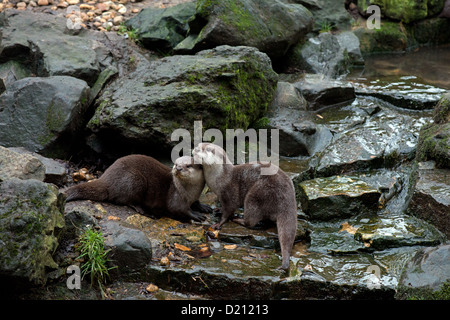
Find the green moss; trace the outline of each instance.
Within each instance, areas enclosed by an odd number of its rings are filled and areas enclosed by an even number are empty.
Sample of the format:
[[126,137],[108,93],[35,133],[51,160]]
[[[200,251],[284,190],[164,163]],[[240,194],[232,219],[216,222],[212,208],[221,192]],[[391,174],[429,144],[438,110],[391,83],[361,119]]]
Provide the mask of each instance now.
[[417,146],[416,158],[418,162],[429,160],[435,160],[437,167],[446,168],[450,168],[450,122],[442,125],[435,124],[431,124],[423,127],[420,132],[418,145]]

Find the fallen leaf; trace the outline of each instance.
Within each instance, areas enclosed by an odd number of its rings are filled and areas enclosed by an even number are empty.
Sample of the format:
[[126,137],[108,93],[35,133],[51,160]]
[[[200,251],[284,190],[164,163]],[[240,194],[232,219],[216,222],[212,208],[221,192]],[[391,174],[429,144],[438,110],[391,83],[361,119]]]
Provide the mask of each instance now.
[[120,221],[122,219],[119,217],[109,215],[107,219],[110,220],[116,221]]
[[155,292],[159,290],[158,286],[157,286],[153,284],[149,284],[146,288],[146,291],[150,293],[151,293]]
[[344,222],[342,225],[342,227],[339,231],[339,232],[346,231],[351,234],[355,234],[358,228],[356,228],[348,224],[348,222]]
[[317,114],[315,115],[321,119],[323,119],[323,116],[319,115],[321,114]]
[[183,245],[182,245],[175,243],[174,244],[175,248],[176,248],[182,251],[191,251],[191,249]]
[[168,257],[166,256],[162,258],[161,257],[160,264],[160,265],[165,266],[169,266],[170,263]]
[[237,248],[237,245],[235,244],[231,245],[224,245],[224,249],[229,250],[233,250]]

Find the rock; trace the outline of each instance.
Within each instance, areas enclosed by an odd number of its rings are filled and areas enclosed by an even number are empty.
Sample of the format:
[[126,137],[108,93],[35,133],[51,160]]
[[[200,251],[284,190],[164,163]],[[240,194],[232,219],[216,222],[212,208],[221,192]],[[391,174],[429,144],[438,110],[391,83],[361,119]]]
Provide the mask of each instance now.
[[293,47],[288,56],[288,66],[302,69],[310,73],[321,73],[328,77],[335,78],[339,76],[348,73],[349,69],[352,64],[360,64],[363,62],[359,46],[359,39],[351,32],[347,32],[339,35],[335,35],[330,33],[322,33],[315,37],[310,37],[305,44],[299,44]]
[[449,238],[450,236],[450,169],[418,169],[418,178],[415,187],[408,209],[409,213],[432,224]]
[[306,111],[307,107],[307,103],[297,88],[291,84],[286,82],[278,82],[277,90],[273,101],[268,110],[267,116],[269,121],[268,126],[274,128],[279,129],[280,141],[279,149],[280,155],[291,157],[302,155],[311,155],[318,151],[323,149],[330,141],[332,134],[325,126],[317,125],[311,121],[312,116]]
[[55,269],[57,265],[51,257],[58,245],[57,237],[64,226],[63,211],[64,198],[54,186],[32,179],[19,181],[16,177],[0,182],[0,273],[4,285],[8,288],[9,280],[15,289],[21,283],[42,285],[46,283],[46,275],[49,270]]
[[82,205],[78,205],[73,202],[68,202],[70,203],[66,203],[64,214],[65,225],[64,238],[67,239],[72,239],[77,241],[87,228],[98,228],[99,226],[97,219],[94,217],[98,216],[98,210],[93,206]]
[[295,1],[305,6],[310,10],[314,17],[314,31],[320,31],[325,24],[329,24],[334,28],[341,30],[350,30],[353,19],[346,9],[345,4],[348,1],[342,0],[317,0],[315,1]]
[[9,148],[9,150],[16,152],[20,154],[27,154],[32,156],[36,158],[41,161],[45,168],[45,177],[43,181],[47,183],[52,183],[58,186],[61,186],[67,182],[67,177],[68,171],[64,162],[44,157],[36,153],[31,152],[21,147],[14,148]]
[[313,110],[317,110],[323,107],[340,104],[351,101],[355,98],[355,91],[351,84],[336,80],[332,80],[325,77],[321,74],[307,74],[300,80],[293,84],[301,93],[305,99],[309,102],[308,109]]
[[449,299],[448,286],[450,278],[450,245],[442,245],[437,247],[425,248],[419,251],[408,263],[402,273],[399,283],[397,297],[404,299],[408,298],[423,299]]
[[401,76],[398,81],[385,80],[369,81],[359,80],[353,84],[356,94],[373,96],[384,100],[398,107],[415,110],[419,110],[430,109],[434,107],[446,91],[445,89],[435,87],[426,83],[414,76]]
[[436,106],[434,110],[434,124],[429,124],[423,127],[420,132],[416,156],[417,161],[435,160],[438,168],[450,168],[450,121],[448,120],[450,116],[450,94],[446,93]]
[[136,34],[143,45],[153,50],[157,48],[161,50],[171,50],[186,37],[189,29],[188,20],[195,14],[196,2],[187,2],[175,6],[162,9],[152,8],[146,8],[140,11],[139,14],[126,21],[125,25],[129,28],[136,30]]
[[355,239],[364,243],[366,247],[376,250],[383,250],[387,248],[393,248],[405,246],[431,246],[438,245],[444,241],[445,237],[432,226],[421,220],[411,216],[394,214],[390,216],[382,217],[361,218],[354,223],[357,227],[363,220],[363,224],[358,227],[355,234]]
[[48,0],[39,0],[38,3],[39,6],[45,6],[49,5],[49,4]]
[[23,78],[31,76],[30,70],[23,64],[13,60],[8,61],[8,62],[0,64],[0,94],[4,92],[12,83]]
[[24,180],[29,179],[35,179],[41,181],[43,181],[45,177],[45,168],[43,164],[40,160],[33,156],[28,154],[21,154],[9,149],[0,146],[0,181],[6,180],[14,177],[20,179]]
[[82,127],[89,97],[89,88],[85,81],[66,76],[53,76],[44,78],[39,77],[22,79],[15,82],[0,97],[0,105],[7,106],[0,111],[0,125],[5,127],[0,132],[0,143],[7,147],[22,146],[33,152],[48,152],[53,151],[57,153],[61,151],[62,147],[59,143],[63,139],[73,139],[75,135]]
[[372,30],[365,27],[360,27],[353,31],[355,35],[359,38],[360,44],[360,49],[363,55],[380,52],[402,52],[406,50],[408,46],[408,35],[404,27],[398,23],[388,21],[384,21],[382,18],[380,29],[374,29]]
[[[324,110],[320,113],[324,120],[320,122],[325,124],[329,123],[336,132],[334,141],[321,152],[315,155],[316,162],[315,167],[315,177],[321,177],[341,174],[345,172],[356,171],[372,168],[389,167],[397,165],[400,160],[413,159],[417,141],[417,135],[421,127],[426,121],[421,117],[415,117],[405,114],[398,113],[383,105],[381,100],[374,102],[358,98],[351,106]],[[339,123],[345,123],[347,127],[341,127]],[[354,112],[358,111],[358,117]]]
[[278,0],[239,0],[213,1],[200,0],[197,4],[195,17],[189,21],[190,32],[187,38],[176,46],[175,51],[183,53],[208,49],[220,45],[243,46],[253,46],[273,58],[280,58],[286,53],[290,46],[302,41],[311,29],[313,20],[310,12],[300,4],[288,4]]
[[211,50],[202,51],[193,56],[170,56],[148,64],[143,63],[137,66],[136,71],[125,77],[119,77],[97,99],[98,105],[94,116],[87,126],[95,133],[98,145],[110,150],[116,150],[118,141],[126,142],[124,146],[129,147],[166,149],[176,144],[170,138],[174,129],[181,128],[192,130],[195,120],[202,120],[203,128],[217,128],[223,131],[227,128],[241,128],[246,130],[251,123],[261,118],[266,110],[276,88],[277,74],[272,70],[269,58],[254,48],[222,46]]
[[342,218],[351,217],[361,212],[372,212],[376,211],[378,207],[378,203],[381,193],[366,183],[353,177],[348,177],[335,176],[326,178],[318,178],[306,181],[300,183],[299,188],[298,200],[301,204],[302,210],[313,220],[329,220],[335,218]]
[[358,7],[361,14],[366,15],[367,7],[373,4],[378,5],[381,9],[382,17],[383,17],[395,20],[399,20],[405,23],[411,23],[440,13],[443,9],[445,0],[432,0],[428,1],[406,0],[362,0],[358,2]]
[[440,17],[446,18],[450,18],[450,1],[448,0],[446,0],[444,4],[444,7],[442,11],[439,16]]
[[118,272],[121,274],[131,274],[135,272],[139,272],[151,261],[152,255],[152,245],[150,240],[146,237],[145,233],[139,230],[127,227],[114,221],[108,221],[103,223],[104,235],[106,236],[105,243],[105,247],[111,249],[110,258],[113,262],[113,264],[118,266]]
[[[225,224],[221,230],[218,237],[221,242],[237,244],[238,245],[244,245],[250,247],[268,249],[274,249],[279,250],[280,246],[276,226],[272,224],[261,229],[250,229],[236,223],[231,222]],[[295,240],[296,242],[309,239],[310,230],[308,228],[306,221],[302,220],[298,220],[297,228],[297,232]]]
[[14,60],[23,61],[27,61],[31,72],[39,76],[67,75],[84,80],[90,85],[94,83],[101,70],[95,49],[99,45],[92,40],[83,39],[82,37],[69,35],[64,33],[66,26],[66,19],[59,17],[51,16],[47,14],[31,13],[25,11],[15,14],[11,17],[11,13],[6,14],[6,18],[2,29],[2,34],[0,48],[0,61]]
[[339,43],[340,47],[340,51],[344,51],[343,55],[348,54],[349,61],[348,61],[350,65],[355,66],[359,66],[364,65],[364,60],[360,48],[360,44],[359,39],[353,32],[347,31],[346,32],[342,32],[336,35],[335,36]]
[[449,123],[450,121],[450,92],[447,92],[447,93],[443,95],[439,101],[439,103],[435,106],[433,114],[433,119],[436,124],[442,124]]
[[126,222],[127,223],[141,230],[153,241],[157,243],[167,243],[173,245],[176,243],[187,246],[204,242],[206,238],[205,229],[201,226],[188,224],[165,217],[158,219],[154,219],[141,215],[137,214],[127,217]]

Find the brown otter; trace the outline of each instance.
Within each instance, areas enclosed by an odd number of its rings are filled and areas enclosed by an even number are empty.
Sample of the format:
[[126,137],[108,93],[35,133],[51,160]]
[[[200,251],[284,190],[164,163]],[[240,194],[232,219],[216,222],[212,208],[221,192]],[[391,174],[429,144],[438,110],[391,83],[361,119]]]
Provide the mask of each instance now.
[[[220,222],[211,227],[219,229],[239,207],[244,207],[244,226],[253,227],[260,221],[269,220],[276,222],[282,256],[282,269],[288,269],[290,254],[295,239],[297,224],[297,207],[294,187],[292,181],[283,171],[273,164],[252,163],[233,165],[222,148],[216,145],[208,143],[200,143],[193,151],[195,163],[202,163],[205,179],[208,186],[218,197],[222,206],[222,214]],[[261,175],[263,168],[267,172],[269,168],[272,174],[268,175]],[[242,223],[241,220],[235,222]]]
[[175,218],[182,219],[190,218],[200,222],[206,218],[199,212],[212,212],[211,208],[198,202],[199,197],[204,187],[205,182],[201,165],[194,163],[192,157],[185,156],[177,159],[172,170],[152,157],[141,155],[130,155],[118,159],[110,166],[98,180],[73,186],[66,190],[67,197],[66,201],[79,200],[84,199],[89,200],[110,202],[122,205],[128,205],[133,207],[141,213],[148,212],[154,214],[168,213]]

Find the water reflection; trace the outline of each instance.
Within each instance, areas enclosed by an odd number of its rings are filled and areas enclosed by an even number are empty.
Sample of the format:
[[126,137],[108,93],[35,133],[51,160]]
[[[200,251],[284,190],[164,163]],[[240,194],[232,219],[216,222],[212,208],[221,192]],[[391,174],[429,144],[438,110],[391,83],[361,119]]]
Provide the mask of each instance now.
[[425,82],[441,88],[450,89],[450,44],[444,46],[420,48],[412,52],[401,54],[386,54],[369,56],[365,58],[365,69],[354,69],[347,77],[347,79],[354,79],[362,77],[369,79],[383,79],[388,80],[389,78],[413,75],[419,77]]

